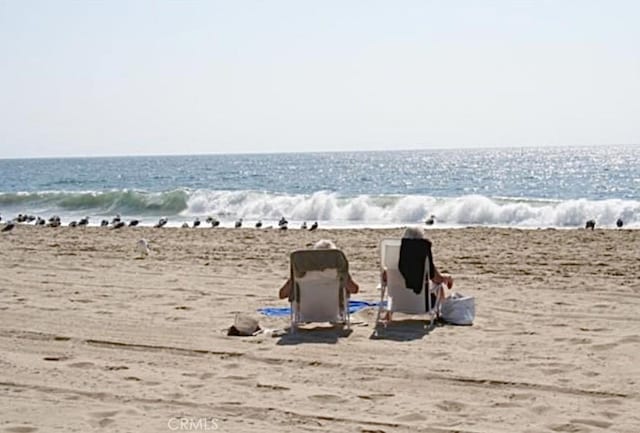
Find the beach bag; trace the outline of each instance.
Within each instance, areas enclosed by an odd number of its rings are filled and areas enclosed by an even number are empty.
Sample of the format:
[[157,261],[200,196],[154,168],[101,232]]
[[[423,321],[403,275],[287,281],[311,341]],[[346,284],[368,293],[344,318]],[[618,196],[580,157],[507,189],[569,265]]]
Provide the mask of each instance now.
[[443,301],[441,309],[441,315],[443,320],[448,323],[458,325],[472,325],[475,317],[475,304],[474,297],[470,296],[466,296],[458,293],[454,293]]

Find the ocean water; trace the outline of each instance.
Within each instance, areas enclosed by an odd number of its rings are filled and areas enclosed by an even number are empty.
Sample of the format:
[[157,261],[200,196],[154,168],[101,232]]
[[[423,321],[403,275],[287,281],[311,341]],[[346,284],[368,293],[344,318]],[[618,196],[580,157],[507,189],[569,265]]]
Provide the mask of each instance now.
[[290,228],[297,228],[302,221],[317,221],[323,227],[391,227],[424,223],[427,217],[434,214],[437,227],[457,227],[473,225],[520,227],[581,227],[587,219],[596,219],[598,227],[614,227],[617,219],[622,217],[626,227],[640,227],[640,146],[609,146],[605,147],[559,147],[362,152],[256,154],[82,158],[12,159],[0,160],[0,213],[5,221],[21,213],[46,217],[59,214],[64,224],[88,215],[93,226],[120,213],[124,219],[136,218],[148,226],[165,216],[173,226],[210,216],[220,219],[222,226],[232,226],[239,217],[250,227],[259,219],[266,225],[273,225],[283,216],[288,219]]

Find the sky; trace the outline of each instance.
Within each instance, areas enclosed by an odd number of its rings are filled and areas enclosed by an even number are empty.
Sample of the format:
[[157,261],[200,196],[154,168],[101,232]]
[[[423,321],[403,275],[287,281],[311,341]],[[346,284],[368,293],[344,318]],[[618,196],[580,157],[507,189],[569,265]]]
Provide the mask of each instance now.
[[440,1],[419,0],[227,1],[129,1],[0,0],[0,158],[28,157],[410,149],[521,146],[640,144],[640,2],[634,0]]

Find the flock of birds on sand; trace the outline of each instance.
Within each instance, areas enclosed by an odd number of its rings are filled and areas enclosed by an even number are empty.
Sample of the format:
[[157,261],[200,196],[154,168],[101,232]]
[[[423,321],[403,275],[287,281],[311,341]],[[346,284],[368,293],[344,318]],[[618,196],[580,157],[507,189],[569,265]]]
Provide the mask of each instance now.
[[[60,227],[62,224],[59,216],[53,216],[46,220],[38,216],[20,214],[13,219],[6,221],[0,231],[5,232],[11,231],[15,227],[17,223],[32,223],[37,226],[56,227]],[[100,223],[100,227],[108,227],[112,229],[119,229],[125,227],[134,227],[139,225],[140,221],[136,219],[132,219],[127,222],[118,214],[112,220],[102,219]],[[90,225],[88,216],[78,220],[74,220],[68,223],[68,227],[82,227]],[[196,228],[201,225],[201,221],[197,216],[192,223],[184,222],[181,227],[184,228]],[[318,228],[318,222],[316,221],[309,226],[305,220],[301,225],[299,229],[313,231]],[[205,221],[210,227],[215,228],[220,226],[220,220],[210,216]],[[289,223],[284,216],[278,222],[278,230],[288,230]],[[153,227],[158,228],[164,227],[169,221],[167,217],[161,217]],[[585,222],[585,229],[595,230],[596,222],[593,218]],[[429,226],[435,224],[435,215],[431,215],[423,222]],[[239,228],[243,227],[243,218],[240,218],[234,222],[234,228]],[[618,218],[616,222],[616,228],[622,228],[624,224],[622,219]],[[258,229],[263,228],[262,220],[258,220],[253,226]],[[0,216],[0,224],[3,220],[1,214]],[[264,228],[273,228],[271,226]]]
[[[59,216],[53,216],[46,220],[38,216],[27,215],[19,214],[16,218],[6,221],[0,231],[5,232],[11,231],[18,223],[32,223],[37,226],[54,227],[60,227],[62,224]],[[136,219],[132,219],[128,221],[123,220],[119,214],[110,220],[106,219],[101,219],[100,226],[112,229],[119,229],[125,227],[134,227],[139,225],[140,221]],[[88,216],[78,220],[74,220],[68,223],[68,227],[84,227],[89,225],[90,218]],[[196,228],[201,226],[201,221],[197,216],[192,223],[185,222],[180,226],[183,228]],[[212,229],[220,226],[220,220],[213,217],[207,217],[205,221]],[[315,231],[318,227],[317,221],[308,226],[306,221],[301,224],[300,229],[304,230]],[[290,224],[284,216],[278,222],[278,230],[287,230]],[[170,220],[166,217],[161,217],[153,227],[158,228],[164,227]],[[243,227],[243,219],[240,218],[234,222],[234,228],[239,228]],[[263,224],[260,219],[255,223],[254,227],[258,229],[263,228]],[[2,217],[0,214],[0,223],[2,223]],[[264,227],[265,228],[272,228],[272,226]]]

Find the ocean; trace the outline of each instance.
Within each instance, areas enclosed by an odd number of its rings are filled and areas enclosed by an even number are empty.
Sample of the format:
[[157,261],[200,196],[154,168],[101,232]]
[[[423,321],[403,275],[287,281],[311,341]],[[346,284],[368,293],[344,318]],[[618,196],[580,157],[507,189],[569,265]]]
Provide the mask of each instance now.
[[598,227],[614,228],[619,217],[627,227],[640,227],[640,146],[603,146],[598,147],[558,147],[356,152],[252,154],[22,159],[0,159],[0,214],[5,222],[19,214],[48,217],[59,214],[63,224],[89,215],[92,226],[119,213],[123,219],[139,219],[143,225],[154,225],[161,216],[169,219],[169,226],[178,226],[198,218],[203,221],[210,216],[218,219],[223,227],[232,227],[237,219],[242,218],[245,226],[252,226],[260,219],[265,226],[274,225],[284,215],[292,229],[316,220],[321,227],[394,227],[406,225],[422,225],[429,216],[435,216],[435,227],[495,226],[530,228],[581,228],[588,219],[595,219]]

